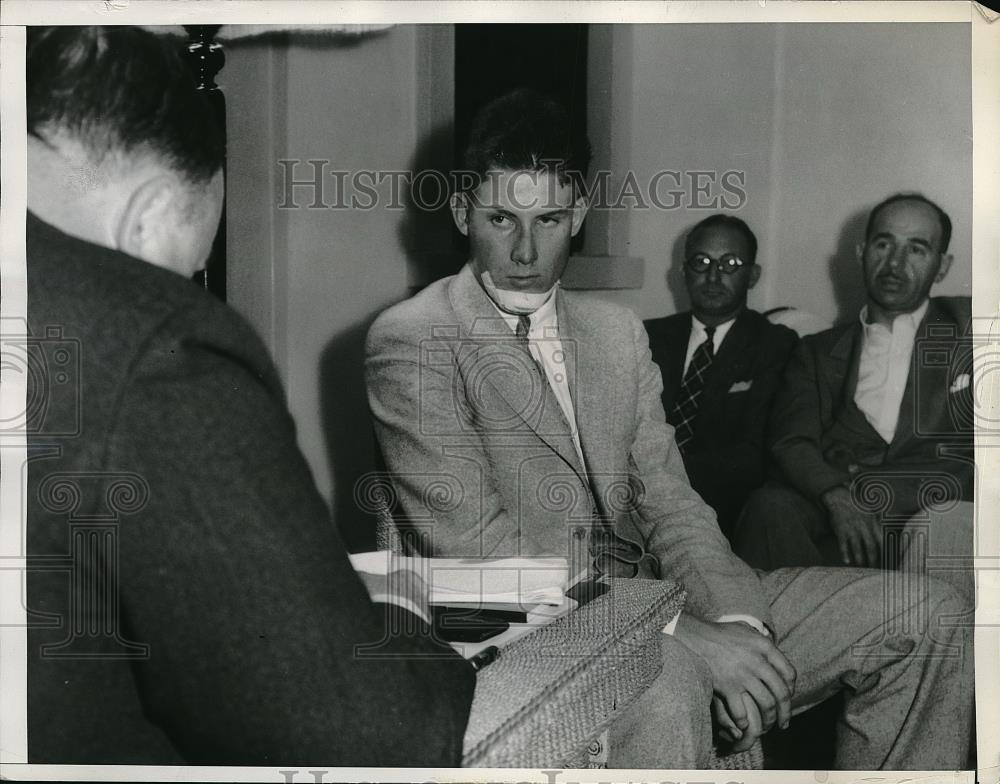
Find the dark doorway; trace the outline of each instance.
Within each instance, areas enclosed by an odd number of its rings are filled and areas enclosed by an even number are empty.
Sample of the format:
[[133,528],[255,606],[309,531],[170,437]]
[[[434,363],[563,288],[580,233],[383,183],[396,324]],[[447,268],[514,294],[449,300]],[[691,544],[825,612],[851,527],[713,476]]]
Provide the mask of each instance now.
[[560,102],[570,113],[573,120],[586,128],[586,77],[588,25],[582,24],[460,24],[455,26],[455,119],[456,165],[460,162],[461,151],[464,146],[472,119],[480,108],[498,96],[520,87],[532,88]]
[[[557,101],[565,107],[574,123],[586,131],[587,105],[587,64],[588,24],[457,24],[455,28],[455,117],[454,121],[455,165],[458,169],[471,124],[478,110],[494,99],[514,89],[525,87],[533,89]],[[464,264],[466,241],[458,231],[453,231],[455,249]],[[583,246],[585,227],[573,240],[572,248],[576,252]]]

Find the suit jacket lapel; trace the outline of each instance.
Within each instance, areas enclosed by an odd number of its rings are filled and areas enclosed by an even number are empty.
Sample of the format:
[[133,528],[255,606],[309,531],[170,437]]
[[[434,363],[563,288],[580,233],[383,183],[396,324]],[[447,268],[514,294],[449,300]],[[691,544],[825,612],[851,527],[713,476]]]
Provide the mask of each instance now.
[[[544,373],[517,342],[509,326],[476,281],[471,269],[467,264],[449,286],[449,294],[459,325],[458,356],[459,368],[473,372],[464,379],[467,394],[481,396],[485,390],[469,389],[470,385],[486,384],[508,403],[512,419],[518,419],[568,463],[577,473],[582,473],[569,425]],[[529,396],[527,390],[537,390],[537,394]],[[491,368],[499,369],[503,372],[489,372]],[[504,432],[517,432],[509,428]]]
[[664,331],[662,343],[658,350],[663,388],[663,402],[665,411],[668,416],[676,404],[683,381],[684,367],[687,349],[692,327],[691,314],[687,313],[685,318],[674,321],[668,322],[669,328]]
[[[727,333],[710,367],[703,394],[703,400],[727,394],[733,381],[744,380],[748,377],[747,366],[747,351],[750,341],[752,327],[748,311],[744,310],[737,318]],[[702,405],[698,409],[703,412],[706,407]]]
[[[916,331],[903,395],[900,405],[896,428],[890,446],[891,451],[915,436],[915,420],[917,413],[914,406],[915,401],[914,376],[919,361],[918,351],[921,340],[927,338],[929,325],[944,318],[933,298]],[[937,406],[947,407],[948,400],[928,402],[927,396],[939,396],[942,391],[947,392],[940,387],[928,384],[920,388],[920,396],[925,400],[926,410],[935,410]]]
[[839,378],[834,374],[828,388],[840,391],[841,398],[833,400],[834,410],[845,409],[849,412],[857,426],[867,430],[872,443],[885,443],[881,435],[855,403],[854,398],[858,380],[862,347],[862,328],[859,321],[850,326],[835,344],[830,353],[831,362],[827,365],[829,370],[842,373]]
[[597,503],[601,505],[606,486],[613,478],[608,476],[606,467],[615,465],[613,451],[615,442],[618,384],[625,374],[615,361],[619,354],[605,344],[606,339],[599,324],[595,324],[585,311],[585,306],[560,291],[557,301],[560,337],[567,359],[567,368],[579,435],[589,477],[589,482]]
[[[915,358],[912,355],[898,414],[896,426],[890,446],[890,451],[896,448],[914,435],[914,416],[913,397],[914,393],[913,378],[913,362]],[[927,394],[932,390],[921,390],[921,394]],[[923,331],[919,330],[916,335],[918,340]]]
[[831,349],[822,368],[827,379],[819,380],[820,388],[836,390],[840,397],[832,402],[835,408],[853,404],[854,392],[857,384],[860,355],[860,324],[852,324],[849,328],[844,330]]

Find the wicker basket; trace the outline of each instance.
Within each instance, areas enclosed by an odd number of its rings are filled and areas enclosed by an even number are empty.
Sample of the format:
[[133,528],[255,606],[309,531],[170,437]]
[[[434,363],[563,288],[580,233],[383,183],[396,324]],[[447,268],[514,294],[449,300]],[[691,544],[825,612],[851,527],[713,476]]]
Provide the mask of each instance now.
[[646,689],[662,668],[660,637],[662,626],[682,608],[685,594],[677,585],[666,581],[614,579],[609,592],[580,609],[504,647],[499,659],[480,673],[465,742],[463,765],[475,767],[560,767],[579,762],[581,752],[618,714]]

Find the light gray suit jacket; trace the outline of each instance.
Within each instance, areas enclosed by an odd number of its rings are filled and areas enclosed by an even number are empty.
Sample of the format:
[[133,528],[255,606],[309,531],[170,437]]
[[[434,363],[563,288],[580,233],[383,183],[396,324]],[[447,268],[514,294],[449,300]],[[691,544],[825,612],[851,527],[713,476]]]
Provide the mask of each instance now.
[[617,535],[639,543],[659,560],[662,575],[681,583],[689,591],[688,610],[711,620],[727,614],[749,614],[769,625],[771,615],[756,574],[732,553],[710,509],[690,487],[661,404],[661,375],[651,359],[643,324],[630,310],[562,289],[557,293],[558,328],[586,466],[580,464],[568,423],[546,379],[466,267],[457,275],[435,282],[414,297],[387,310],[372,324],[366,348],[366,382],[378,440],[397,495],[396,505],[407,526],[419,529],[424,551],[444,556],[560,555],[579,565],[585,558],[594,514],[614,524]]

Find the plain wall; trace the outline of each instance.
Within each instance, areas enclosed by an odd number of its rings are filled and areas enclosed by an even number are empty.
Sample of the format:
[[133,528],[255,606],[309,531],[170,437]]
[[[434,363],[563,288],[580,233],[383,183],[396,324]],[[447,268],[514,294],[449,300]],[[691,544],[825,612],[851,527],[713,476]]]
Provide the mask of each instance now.
[[[610,162],[619,182],[628,170],[645,184],[660,170],[713,172],[717,186],[701,203],[719,198],[718,208],[694,208],[690,191],[685,206],[675,209],[650,208],[608,213],[609,253],[644,257],[646,275],[637,310],[645,318],[686,310],[687,298],[676,270],[683,232],[703,217],[720,210],[743,217],[758,235],[763,277],[749,299],[753,308],[793,305],[830,321],[854,317],[864,297],[854,255],[869,207],[898,190],[919,190],[940,203],[953,217],[955,267],[934,294],[971,294],[971,230],[972,164],[969,24],[624,25],[596,30],[591,42],[589,67],[595,81],[603,80],[603,91],[590,98],[596,162]],[[720,185],[723,171],[744,172],[746,200],[738,209],[719,209],[738,197]]]
[[[286,385],[288,404],[298,426],[298,439],[321,493],[330,501],[335,520],[351,546],[371,537],[370,518],[353,502],[356,479],[376,467],[374,440],[363,384],[363,341],[368,328],[381,309],[407,296],[411,265],[434,245],[414,212],[382,203],[371,209],[331,207],[353,193],[365,201],[364,194],[351,188],[340,193],[332,171],[399,171],[427,167],[442,144],[450,150],[446,116],[443,131],[435,124],[450,88],[435,70],[449,60],[450,29],[401,26],[383,32],[336,39],[279,36],[227,46],[227,64],[219,79],[227,98],[229,176],[227,194],[229,303],[246,316],[264,338]],[[296,181],[311,180],[316,169],[324,166],[322,194],[311,186],[289,188],[281,159],[303,162],[289,170]]]

